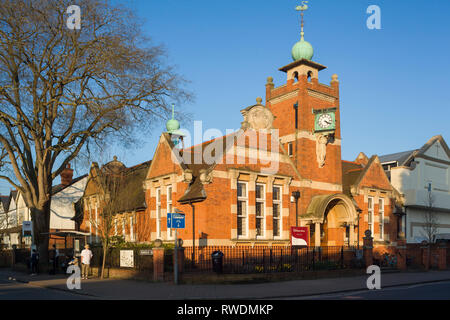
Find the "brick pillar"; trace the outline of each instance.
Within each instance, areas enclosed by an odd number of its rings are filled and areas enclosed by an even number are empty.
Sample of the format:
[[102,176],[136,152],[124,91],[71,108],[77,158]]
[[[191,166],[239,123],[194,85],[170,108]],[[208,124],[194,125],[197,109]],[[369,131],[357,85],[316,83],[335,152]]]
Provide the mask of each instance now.
[[430,248],[428,244],[424,244],[421,246],[422,252],[422,263],[425,269],[425,270],[429,270],[430,266]]
[[439,270],[446,270],[447,268],[447,248],[445,243],[442,243],[441,245],[440,243],[437,249],[438,253],[438,266]]
[[373,237],[371,237],[371,233],[370,229],[365,231],[365,236],[363,239],[363,256],[366,268],[367,267],[373,264]]
[[407,267],[406,262],[407,247],[406,246],[406,239],[402,238],[399,238],[397,241],[397,255],[396,253],[397,261],[397,269],[402,270],[406,270]]
[[163,281],[164,279],[164,248],[158,247],[157,248],[153,248],[153,277],[154,281]]

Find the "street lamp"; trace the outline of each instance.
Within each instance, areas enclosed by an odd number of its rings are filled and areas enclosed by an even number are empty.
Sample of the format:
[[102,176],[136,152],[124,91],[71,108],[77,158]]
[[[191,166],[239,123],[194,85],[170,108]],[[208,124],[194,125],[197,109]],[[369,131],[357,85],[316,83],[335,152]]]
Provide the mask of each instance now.
[[298,226],[298,200],[300,197],[300,192],[297,190],[292,192],[292,196],[295,200],[296,206],[296,222],[295,224],[297,228]]

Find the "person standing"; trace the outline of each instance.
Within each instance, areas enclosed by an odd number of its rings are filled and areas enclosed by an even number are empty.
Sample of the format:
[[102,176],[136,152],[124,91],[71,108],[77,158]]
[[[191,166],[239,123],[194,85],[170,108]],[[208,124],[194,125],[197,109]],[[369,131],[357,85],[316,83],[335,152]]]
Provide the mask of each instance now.
[[93,256],[92,252],[89,248],[89,245],[85,245],[84,250],[82,250],[81,254],[82,274],[82,279],[88,279],[88,278],[90,271],[90,263],[91,259]]
[[36,275],[38,271],[37,272],[39,260],[39,255],[35,248],[33,249],[31,257],[31,275]]
[[55,274],[56,274],[57,261],[56,260],[56,253],[57,251],[55,243],[50,251],[50,252],[49,256],[51,264],[52,264],[52,268],[49,273],[54,275]]

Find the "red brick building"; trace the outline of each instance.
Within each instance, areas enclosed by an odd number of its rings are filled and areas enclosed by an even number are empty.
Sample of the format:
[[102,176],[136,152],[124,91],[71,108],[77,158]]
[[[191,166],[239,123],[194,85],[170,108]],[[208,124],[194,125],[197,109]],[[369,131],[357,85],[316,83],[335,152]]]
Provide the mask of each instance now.
[[[86,240],[90,243],[97,243],[101,242],[101,238],[109,229],[109,236],[123,237],[123,240],[129,242],[146,242],[150,241],[149,220],[146,214],[146,209],[145,196],[143,188],[143,181],[146,175],[150,165],[150,161],[128,168],[114,157],[113,161],[106,164],[100,168],[98,164],[94,162],[91,167],[83,197],[80,205],[82,208],[79,215],[74,218],[78,225],[78,229],[92,235]],[[103,216],[110,216],[112,217],[106,225],[102,219]],[[105,209],[108,205],[110,209]],[[114,177],[118,178],[113,181]]]
[[[395,191],[390,184],[376,155],[369,159],[362,153],[354,162],[342,161],[341,156],[339,85],[338,77],[334,75],[329,85],[320,83],[317,74],[326,67],[306,59],[300,59],[280,69],[287,74],[287,82],[276,88],[271,77],[267,81],[265,107],[258,98],[258,103],[243,110],[244,122],[239,132],[183,150],[181,157],[174,161],[179,151],[173,143],[174,135],[165,132],[161,137],[145,181],[147,210],[150,217],[151,240],[173,241],[174,233],[166,228],[167,213],[176,208],[186,213],[186,228],[178,235],[190,246],[194,235],[197,245],[286,244],[290,243],[290,227],[297,225],[310,227],[311,244],[326,246],[355,245],[362,239],[365,230],[370,229],[376,241],[383,245],[395,244],[398,228],[395,213]],[[205,160],[209,154],[213,154],[214,162]],[[298,190],[299,194],[297,209],[295,194]],[[192,221],[193,210],[195,206],[195,222]],[[264,170],[273,167],[278,170]]]
[[148,218],[139,229],[145,234],[140,237],[151,242],[155,240],[174,241],[174,230],[167,229],[167,213],[177,209],[186,213],[186,227],[178,233],[188,247],[194,237],[196,245],[281,245],[290,243],[290,227],[295,226],[308,226],[310,233],[310,244],[317,246],[355,245],[360,243],[366,229],[370,229],[379,245],[396,245],[398,221],[395,211],[396,192],[387,178],[376,155],[368,159],[362,152],[354,162],[341,160],[341,139],[339,85],[338,75],[333,75],[329,83],[319,82],[319,73],[327,67],[312,61],[313,47],[306,41],[302,30],[302,37],[292,50],[293,62],[279,69],[286,74],[286,83],[276,87],[271,77],[267,78],[265,104],[259,97],[256,104],[241,110],[244,119],[240,131],[188,148],[181,148],[179,126],[174,118],[167,123],[168,132],[161,135],[156,151],[143,180],[146,204],[142,216]]

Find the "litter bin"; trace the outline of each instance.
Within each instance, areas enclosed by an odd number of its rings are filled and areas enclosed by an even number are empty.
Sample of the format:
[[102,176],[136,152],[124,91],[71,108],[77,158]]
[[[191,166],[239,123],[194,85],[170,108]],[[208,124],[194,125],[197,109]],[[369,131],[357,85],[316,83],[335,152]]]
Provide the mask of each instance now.
[[211,255],[212,259],[213,269],[214,272],[218,273],[218,274],[223,272],[223,258],[224,254],[220,251],[214,251]]

